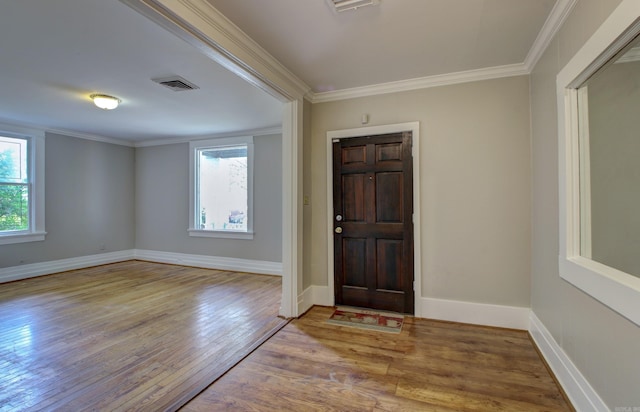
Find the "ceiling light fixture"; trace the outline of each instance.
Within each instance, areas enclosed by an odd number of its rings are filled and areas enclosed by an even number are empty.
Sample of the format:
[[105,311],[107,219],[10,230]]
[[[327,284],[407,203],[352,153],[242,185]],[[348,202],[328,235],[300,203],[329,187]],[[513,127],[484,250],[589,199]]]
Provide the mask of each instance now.
[[107,110],[111,110],[117,108],[121,101],[119,98],[107,95],[101,94],[93,94],[89,96],[93,101],[96,106],[102,109]]
[[375,5],[379,4],[379,0],[328,0],[330,4],[334,7],[337,12],[340,12],[357,9],[361,7]]

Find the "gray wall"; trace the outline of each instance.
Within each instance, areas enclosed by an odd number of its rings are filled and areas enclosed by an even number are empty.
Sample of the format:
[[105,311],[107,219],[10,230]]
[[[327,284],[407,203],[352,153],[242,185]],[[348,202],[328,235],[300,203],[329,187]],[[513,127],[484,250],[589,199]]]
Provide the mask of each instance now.
[[255,236],[253,240],[216,239],[189,237],[187,233],[188,221],[188,143],[138,148],[134,148],[59,135],[47,134],[45,152],[45,213],[47,237],[45,241],[0,246],[0,268],[117,251],[136,249],[281,262],[282,244],[282,192],[281,135],[259,136],[254,139],[255,157],[254,204],[255,220],[254,224]]
[[556,94],[556,76],[564,66],[620,2],[619,0],[580,0],[572,13],[548,48],[531,75],[532,139],[532,195],[532,309],[567,354],[610,408],[640,406],[640,393],[637,386],[640,381],[640,357],[638,353],[638,343],[640,339],[640,328],[561,279],[558,270],[559,241],[558,222],[558,134]]
[[305,166],[305,183],[304,194],[311,194],[311,218],[311,248],[305,248],[305,259],[311,260],[304,284],[327,285],[327,208],[326,131],[361,127],[360,120],[363,113],[370,114],[371,126],[416,121],[420,122],[421,241],[422,269],[422,296],[481,303],[526,307],[530,305],[530,145],[529,78],[522,76],[316,104],[312,108],[311,160]]
[[640,202],[640,118],[638,111],[640,107],[640,62],[629,62],[611,65],[597,76],[589,81],[588,92],[590,148],[591,194],[592,259],[636,276],[640,276],[640,217],[638,213]]
[[134,148],[52,134],[46,134],[45,147],[45,228],[48,233],[44,241],[0,246],[0,267],[5,267],[132,249],[135,241],[134,206],[135,193],[134,170]]
[[136,153],[136,168],[135,172],[136,188],[136,248],[147,250],[281,262],[282,250],[282,135],[271,135],[254,137],[255,160],[254,167],[254,227],[255,235],[253,240],[245,240],[190,237],[187,232],[189,224],[189,144],[185,143],[137,148]]

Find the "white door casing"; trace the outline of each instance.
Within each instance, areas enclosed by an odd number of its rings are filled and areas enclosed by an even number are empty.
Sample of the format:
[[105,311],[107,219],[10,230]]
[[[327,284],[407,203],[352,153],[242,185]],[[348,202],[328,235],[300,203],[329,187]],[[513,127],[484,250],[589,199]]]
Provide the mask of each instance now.
[[411,131],[413,144],[412,152],[413,158],[413,194],[414,258],[414,312],[418,317],[421,312],[421,255],[420,192],[420,152],[419,148],[420,138],[420,123],[415,121],[406,123],[383,125],[331,131],[327,132],[326,144],[327,174],[327,237],[328,241],[327,250],[327,266],[328,296],[331,300],[331,304],[335,304],[334,255],[333,216],[333,168],[332,141],[336,139]]

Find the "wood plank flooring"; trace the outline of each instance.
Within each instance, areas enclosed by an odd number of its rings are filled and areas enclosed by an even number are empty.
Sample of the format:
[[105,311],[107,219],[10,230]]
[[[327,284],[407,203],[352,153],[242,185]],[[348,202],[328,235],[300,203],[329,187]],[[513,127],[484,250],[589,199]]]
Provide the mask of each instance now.
[[573,411],[532,344],[526,332],[419,319],[408,317],[400,335],[338,326],[326,323],[333,308],[314,307],[310,312],[289,324],[206,390],[181,409],[186,412],[208,411],[484,411]]
[[211,382],[248,353],[262,340],[287,323],[277,317],[281,293],[281,279],[277,277],[246,274],[133,261],[125,262],[19,281],[0,285],[0,411],[47,410],[82,411],[146,410],[151,411],[174,410],[208,386]]

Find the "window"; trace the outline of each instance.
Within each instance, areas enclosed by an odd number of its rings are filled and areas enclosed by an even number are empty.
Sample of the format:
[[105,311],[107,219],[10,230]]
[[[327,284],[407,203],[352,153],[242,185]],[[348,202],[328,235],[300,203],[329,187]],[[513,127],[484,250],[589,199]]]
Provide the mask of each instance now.
[[27,140],[0,136],[0,231],[7,232],[28,230],[29,226],[29,186],[27,168]]
[[216,139],[190,142],[190,166],[191,170],[190,189],[190,222],[189,233],[191,236],[253,239],[253,137],[237,137],[235,138]]
[[44,135],[29,133],[33,136],[24,136],[19,132],[25,132],[13,128],[3,127],[0,132],[0,245],[7,244],[44,240],[44,172],[43,168],[44,158]]
[[[606,93],[589,95],[594,91],[592,80],[597,78],[596,83],[608,77],[606,71],[626,70],[625,65],[638,63],[628,62],[628,56],[619,60],[615,56],[634,48],[633,39],[640,36],[640,3],[636,0],[623,0],[592,36],[557,75],[559,158],[559,271],[561,278],[640,326],[640,277],[637,270],[630,270],[628,263],[612,265],[610,259],[594,258],[594,252],[603,250],[602,244],[618,254],[621,250],[625,257],[637,255],[638,231],[633,230],[637,215],[637,200],[621,201],[628,196],[637,196],[640,192],[637,185],[628,183],[629,178],[637,179],[638,174],[631,169],[612,174],[601,165],[607,156],[614,157],[608,167],[615,172],[618,166],[635,165],[634,160],[627,161],[628,152],[633,152],[633,145],[623,149],[615,148],[618,142],[627,141],[632,145],[637,139],[637,98],[634,94],[634,89],[619,85],[606,87]],[[601,214],[602,206],[619,208],[607,214],[617,219],[629,217],[621,223],[609,221],[603,224],[593,213]],[[592,144],[596,140],[604,141],[600,153],[594,152]],[[603,188],[618,190],[623,196],[614,196],[610,193],[600,194]],[[601,106],[604,110],[600,112],[592,107],[587,110],[585,104],[588,100],[588,106]],[[606,170],[605,176],[596,176],[596,170]],[[623,236],[611,242],[613,232]],[[612,78],[623,81],[622,75],[618,73]],[[636,99],[619,107],[616,103],[632,100]],[[600,189],[594,191],[594,182]],[[596,134],[603,134],[599,140]],[[592,230],[597,227],[599,234]],[[593,206],[601,210],[595,212]],[[615,248],[609,247],[614,242]]]

